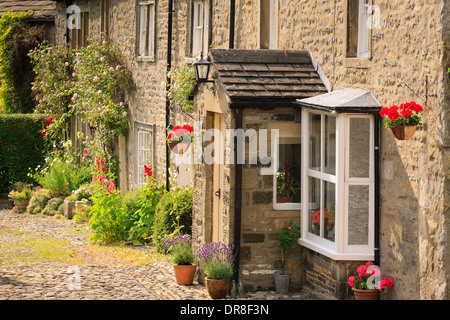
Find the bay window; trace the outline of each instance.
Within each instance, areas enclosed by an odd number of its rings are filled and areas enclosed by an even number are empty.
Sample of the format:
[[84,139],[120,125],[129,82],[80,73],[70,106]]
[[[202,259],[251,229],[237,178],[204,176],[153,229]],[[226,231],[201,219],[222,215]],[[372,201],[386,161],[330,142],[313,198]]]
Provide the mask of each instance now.
[[[382,108],[372,95],[366,96],[367,91],[349,89],[297,101],[303,106],[302,115],[303,121],[301,139],[303,164],[301,179],[301,229],[300,244],[336,260],[373,260],[375,248],[375,174],[375,124],[375,112]],[[353,107],[358,100],[362,101],[360,107]],[[338,104],[340,98],[349,103]]]

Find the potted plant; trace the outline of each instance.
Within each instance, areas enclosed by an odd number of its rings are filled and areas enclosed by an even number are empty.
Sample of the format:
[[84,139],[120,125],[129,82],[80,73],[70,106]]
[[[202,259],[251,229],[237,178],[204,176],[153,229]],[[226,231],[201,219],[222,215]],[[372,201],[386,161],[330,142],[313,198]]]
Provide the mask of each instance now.
[[292,202],[292,198],[297,194],[300,189],[300,185],[299,181],[295,177],[295,167],[288,161],[283,161],[283,169],[277,173],[277,193],[279,198],[283,203]]
[[162,244],[168,251],[171,256],[175,274],[177,285],[192,285],[194,278],[196,270],[195,259],[192,249],[192,242],[191,237],[187,234],[181,232],[169,235],[168,239]]
[[12,191],[9,193],[9,197],[14,201],[15,208],[20,212],[20,211],[27,210],[26,209],[33,194],[33,192],[31,188],[28,184],[21,182],[17,182],[14,186]]
[[234,259],[234,248],[233,244],[227,244],[219,242],[212,242],[209,244],[203,244],[199,249],[197,253],[197,260],[202,268],[206,276],[206,284],[207,290],[212,299],[219,299],[224,298],[229,294],[231,287],[231,279],[233,275]]
[[355,300],[378,300],[380,292],[386,289],[391,289],[394,285],[392,278],[386,277],[379,281],[381,274],[379,269],[370,261],[363,265],[362,265],[356,269],[356,276],[349,277],[348,283],[352,289],[355,295]]
[[167,139],[166,139],[169,147],[171,151],[180,154],[184,154],[189,148],[193,140],[193,127],[188,124],[186,124],[181,127],[177,125],[171,129],[172,132],[168,134]]
[[296,243],[299,236],[300,228],[296,225],[290,221],[282,225],[281,231],[275,234],[276,238],[276,243],[281,251],[282,267],[282,271],[275,271],[274,275],[275,279],[276,293],[288,293],[289,289],[290,278],[291,272],[285,270],[285,252],[295,243]]
[[404,103],[399,106],[395,105],[388,107],[383,107],[380,112],[380,117],[386,117],[386,128],[388,128],[391,135],[395,138],[399,140],[407,140],[411,138],[414,134],[418,125],[421,125],[421,119],[420,114],[423,110],[422,106],[413,101],[411,102]]

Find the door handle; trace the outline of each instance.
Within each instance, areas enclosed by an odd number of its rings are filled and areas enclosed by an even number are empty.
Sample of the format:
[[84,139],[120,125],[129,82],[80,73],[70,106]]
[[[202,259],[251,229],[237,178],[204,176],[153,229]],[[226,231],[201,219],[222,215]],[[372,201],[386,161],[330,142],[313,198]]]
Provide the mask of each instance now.
[[220,200],[221,193],[221,189],[219,189],[219,190],[215,192],[215,196],[219,197]]

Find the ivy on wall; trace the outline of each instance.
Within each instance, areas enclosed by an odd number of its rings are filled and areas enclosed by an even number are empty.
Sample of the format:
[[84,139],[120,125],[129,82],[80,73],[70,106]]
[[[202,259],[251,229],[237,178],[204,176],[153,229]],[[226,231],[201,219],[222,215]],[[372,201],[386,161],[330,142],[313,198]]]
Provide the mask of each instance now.
[[0,94],[0,111],[7,113],[29,113],[33,112],[35,105],[32,94],[31,83],[34,79],[33,67],[29,57],[27,55],[29,51],[33,49],[40,43],[45,41],[46,35],[45,26],[31,23],[33,12],[11,12],[3,14],[0,18],[0,77],[1,81]]

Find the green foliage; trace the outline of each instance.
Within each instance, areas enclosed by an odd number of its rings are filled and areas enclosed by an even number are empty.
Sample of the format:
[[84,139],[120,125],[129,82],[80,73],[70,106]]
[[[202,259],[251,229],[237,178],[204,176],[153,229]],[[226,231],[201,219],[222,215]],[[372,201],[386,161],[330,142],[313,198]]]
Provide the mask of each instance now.
[[148,183],[136,191],[126,192],[122,192],[115,189],[113,178],[108,179],[103,174],[103,167],[104,163],[100,159],[96,179],[94,179],[94,190],[92,198],[93,204],[89,209],[89,224],[94,232],[90,239],[97,242],[108,243],[120,241],[130,241],[137,245],[141,244],[150,240],[152,229],[151,230],[155,217],[155,210],[164,190],[164,186],[155,179],[149,177]]
[[31,188],[31,186],[26,183],[20,182],[18,182],[14,184],[13,189],[9,194],[9,198],[19,200],[31,199],[33,192]]
[[31,184],[36,182],[33,178],[28,175],[30,167],[34,168],[44,163],[44,159],[45,145],[40,132],[43,128],[44,116],[35,114],[0,114],[0,192],[4,192],[8,190],[13,183],[20,181],[27,182]]
[[31,12],[12,12],[4,13],[0,18],[0,79],[2,79],[2,84],[0,88],[0,109],[8,113],[29,113],[33,111],[35,106],[32,96],[31,84],[34,79],[33,67],[31,61],[27,55],[30,50],[34,49],[37,45],[45,40],[45,31],[44,26],[32,25],[27,21],[32,17],[33,13]]
[[164,192],[164,186],[156,180],[151,180],[139,189],[134,198],[130,199],[134,205],[128,204],[128,211],[130,215],[130,219],[134,222],[133,226],[129,229],[129,239],[137,243],[141,241],[149,241],[152,233],[151,229],[154,222],[156,208]]
[[294,224],[294,223],[290,221],[282,225],[281,231],[276,233],[275,235],[276,239],[276,243],[281,251],[282,261],[283,273],[284,275],[284,268],[285,264],[284,255],[285,250],[289,249],[293,244],[297,242],[300,233],[300,229],[299,226]]
[[174,67],[169,71],[168,75],[171,79],[171,83],[168,89],[167,95],[174,105],[179,106],[182,110],[193,111],[193,101],[190,101],[188,98],[196,82],[195,69],[191,66],[184,63]]
[[27,208],[27,213],[33,215],[39,214],[40,213],[44,210],[48,203],[51,198],[51,197],[48,191],[43,189],[40,189],[34,193]]
[[42,212],[42,214],[50,216],[53,216],[57,214],[63,215],[64,214],[63,203],[64,205],[64,200],[61,198],[53,198],[49,200],[46,206]]
[[153,232],[152,243],[159,251],[165,251],[162,245],[166,238],[166,235],[171,234],[178,229],[183,232],[190,235],[192,234],[191,227],[192,229],[192,210],[193,200],[191,187],[186,187],[182,188],[177,188],[165,193],[156,207],[155,218],[155,222],[153,226]]
[[120,241],[124,241],[128,239],[128,229],[132,226],[132,222],[128,218],[128,214],[124,207],[125,203],[123,195],[120,191],[116,191],[111,194],[97,191],[93,197],[93,204],[89,211],[90,216],[89,223],[90,226],[94,232],[89,239],[95,242],[104,243],[112,243]]
[[185,234],[177,230],[172,234],[168,235],[166,240],[163,244],[164,248],[168,251],[171,257],[172,263],[178,265],[192,265],[195,261],[195,256],[193,252],[192,245],[192,241],[191,237],[187,234]]
[[55,196],[68,196],[72,192],[77,189],[83,184],[91,180],[91,174],[89,170],[85,168],[79,168],[74,166],[73,162],[58,160],[60,159],[54,159],[41,173],[37,175],[37,180],[42,187],[50,191]]
[[44,45],[29,53],[35,65],[36,79],[33,88],[38,104],[36,108],[38,111],[52,116],[54,120],[48,125],[46,139],[59,148],[64,141],[68,121],[73,117],[82,118],[94,131],[94,139],[85,138],[82,149],[86,150],[83,156],[89,154],[93,159],[102,158],[108,162],[108,170],[115,172],[117,165],[117,158],[114,152],[114,148],[117,136],[126,135],[128,128],[128,118],[127,107],[123,102],[125,93],[134,90],[131,74],[125,67],[125,63],[119,49],[107,42],[93,42],[86,46],[76,50],[70,50],[63,48]]

